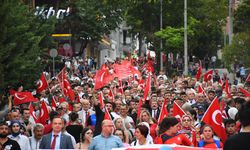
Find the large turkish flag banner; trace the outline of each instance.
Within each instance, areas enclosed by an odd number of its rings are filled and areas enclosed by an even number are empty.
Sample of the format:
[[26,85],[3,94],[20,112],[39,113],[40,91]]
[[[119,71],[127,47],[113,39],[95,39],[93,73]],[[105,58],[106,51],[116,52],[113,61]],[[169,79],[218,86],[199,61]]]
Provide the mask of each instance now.
[[209,125],[212,126],[212,127],[214,131],[222,140],[223,141],[225,141],[227,137],[223,121],[222,114],[221,109],[220,111],[220,106],[219,101],[217,97],[214,98],[216,99],[214,99],[205,113],[201,121],[205,122],[204,123]]

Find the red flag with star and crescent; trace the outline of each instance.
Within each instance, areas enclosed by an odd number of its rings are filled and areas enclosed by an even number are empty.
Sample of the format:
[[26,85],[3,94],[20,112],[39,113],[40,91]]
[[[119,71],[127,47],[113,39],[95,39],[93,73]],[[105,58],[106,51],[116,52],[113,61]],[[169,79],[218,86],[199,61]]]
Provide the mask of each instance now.
[[200,62],[198,69],[196,73],[196,79],[198,82],[202,74],[202,67]]
[[165,117],[168,117],[168,113],[166,108],[167,106],[167,100],[165,99],[162,105],[160,113],[158,120],[158,124],[160,124]]
[[202,79],[206,82],[207,82],[211,80],[213,75],[213,70],[211,70],[207,71],[204,75],[204,79]]
[[112,119],[109,112],[108,111],[106,107],[105,110],[104,120],[111,120],[112,122]]
[[108,69],[100,69],[102,70],[98,70],[96,73],[95,78],[95,87],[94,87],[96,90],[99,89],[108,84],[112,81],[113,81],[114,77],[114,75],[110,74]]
[[33,118],[36,124],[37,122],[38,124],[39,118],[37,118],[35,113],[34,108],[32,104],[29,105],[30,114]]
[[41,93],[42,91],[47,89],[48,88],[48,84],[45,76],[43,72],[37,84],[37,91],[36,89],[37,93]]
[[67,81],[67,77],[65,68],[65,66],[57,76],[57,79],[60,84],[61,87],[63,91],[63,94],[69,98],[69,99],[73,101],[75,98],[75,94],[68,80]]
[[222,113],[220,107],[219,101],[217,97],[215,97],[215,98],[211,103],[207,110],[204,114],[203,119],[202,117],[201,121],[208,125],[212,126],[212,127],[214,131],[220,138],[224,143],[227,137],[227,136],[225,128],[223,121]]
[[151,90],[151,75],[149,75],[147,81],[146,80],[146,85],[144,91],[143,99],[144,101],[147,100],[147,96],[148,97]]
[[173,113],[174,117],[178,119],[180,121],[182,117],[182,116],[186,114],[184,110],[174,101],[173,106]]
[[250,73],[249,73],[245,81],[246,82],[250,82]]
[[249,92],[243,88],[241,86],[239,89],[241,93],[243,93],[246,97],[250,97],[250,92]]
[[49,118],[49,113],[47,107],[47,105],[45,101],[42,101],[40,112],[39,122],[43,124],[44,126],[46,123],[46,122]]
[[18,105],[30,102],[34,102],[38,101],[38,99],[34,97],[33,96],[31,92],[16,92],[14,95],[14,102],[13,100],[14,104],[14,105]]
[[66,79],[64,79],[64,85],[63,83],[64,87],[62,87],[64,91],[64,94],[69,97],[69,99],[73,101],[75,98],[75,94],[68,80]]
[[229,85],[228,80],[229,79],[226,79],[225,84],[225,90],[227,98],[231,98],[232,97],[231,94]]

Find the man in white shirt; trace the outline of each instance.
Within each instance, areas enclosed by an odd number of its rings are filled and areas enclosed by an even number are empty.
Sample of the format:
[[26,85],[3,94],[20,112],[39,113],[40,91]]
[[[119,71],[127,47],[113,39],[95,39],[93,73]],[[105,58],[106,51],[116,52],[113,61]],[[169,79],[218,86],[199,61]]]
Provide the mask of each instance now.
[[30,146],[32,150],[39,149],[40,144],[44,133],[44,126],[42,124],[38,123],[34,126],[33,131],[33,136],[31,137],[29,137]]
[[82,110],[78,112],[79,116],[80,121],[81,119],[82,124],[86,126],[86,124],[87,120],[90,115],[94,114],[94,111],[90,109],[90,101],[87,99],[84,99],[80,100],[80,101],[82,105]]

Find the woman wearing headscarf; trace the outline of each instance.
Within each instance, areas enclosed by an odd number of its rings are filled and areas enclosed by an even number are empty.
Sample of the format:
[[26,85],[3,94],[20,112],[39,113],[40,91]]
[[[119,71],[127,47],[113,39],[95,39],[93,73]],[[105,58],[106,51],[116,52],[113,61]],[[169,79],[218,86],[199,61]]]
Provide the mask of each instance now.
[[180,134],[185,134],[188,139],[192,142],[195,147],[197,143],[196,138],[196,130],[195,130],[192,117],[189,115],[183,115],[181,119],[181,129],[177,132]]
[[17,141],[20,146],[21,150],[31,150],[29,140],[27,136],[21,134],[21,125],[19,121],[15,120],[14,120],[10,122],[12,123],[10,125],[11,131],[11,135],[7,136],[11,139]]

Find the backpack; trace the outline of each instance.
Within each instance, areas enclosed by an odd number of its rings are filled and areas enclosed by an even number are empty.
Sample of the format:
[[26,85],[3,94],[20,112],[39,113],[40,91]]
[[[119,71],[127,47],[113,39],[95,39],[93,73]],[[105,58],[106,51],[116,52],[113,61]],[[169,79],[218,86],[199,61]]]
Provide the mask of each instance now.
[[[205,142],[206,141],[202,140],[198,142],[198,147],[204,147],[205,143]],[[220,141],[219,140],[215,140],[214,138],[214,143],[216,144],[217,148],[220,148]]]

